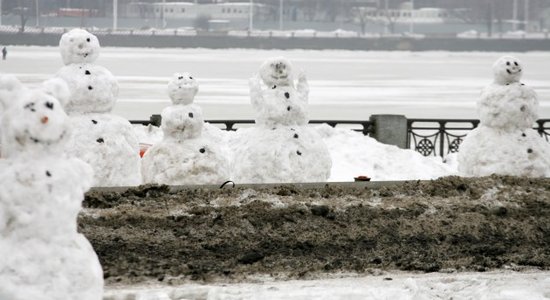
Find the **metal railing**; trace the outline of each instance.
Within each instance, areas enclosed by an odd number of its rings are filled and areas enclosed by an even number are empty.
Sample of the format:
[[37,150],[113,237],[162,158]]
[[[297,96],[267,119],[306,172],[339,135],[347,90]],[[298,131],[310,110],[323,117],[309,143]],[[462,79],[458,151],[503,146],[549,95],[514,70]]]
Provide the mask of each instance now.
[[[439,156],[444,157],[449,154],[458,152],[460,145],[468,133],[479,125],[480,121],[476,119],[407,119],[407,147],[416,151],[425,156]],[[332,127],[336,127],[340,125],[349,126],[351,130],[362,133],[364,135],[369,136],[373,134],[375,125],[372,121],[350,120],[311,120],[309,124],[327,124]],[[254,120],[207,120],[208,123],[216,125],[224,130],[231,131],[254,124]],[[536,122],[534,129],[545,139],[550,142],[550,119],[541,119]],[[133,124],[160,126],[161,120],[159,115],[152,115],[150,120],[137,120],[129,121]]]

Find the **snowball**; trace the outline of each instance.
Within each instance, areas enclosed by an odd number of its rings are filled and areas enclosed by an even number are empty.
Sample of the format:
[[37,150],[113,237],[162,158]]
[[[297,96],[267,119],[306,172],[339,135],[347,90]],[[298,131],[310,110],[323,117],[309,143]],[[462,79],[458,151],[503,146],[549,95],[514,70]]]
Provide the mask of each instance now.
[[23,90],[23,86],[15,76],[11,75],[0,75],[0,114],[4,110],[10,105],[14,102],[14,98],[16,98],[18,93]]
[[485,88],[482,92],[480,99],[477,104],[477,108],[481,123],[489,127],[507,129],[505,128],[516,129],[524,129],[531,128],[538,118],[537,110],[539,105],[536,94],[533,89],[518,83],[511,84],[502,86],[503,85],[492,84]]
[[496,61],[493,65],[494,80],[496,84],[504,85],[516,82],[519,82],[522,76],[522,66],[521,62],[517,59],[511,56],[503,56]]
[[486,176],[494,174],[518,176],[539,177],[546,177],[550,176],[550,144],[539,136],[537,132],[529,128],[522,130],[505,130],[498,128],[492,128],[482,124],[477,128],[470,132],[461,145],[458,157],[459,161],[459,171],[463,174],[469,176]]
[[62,35],[59,44],[62,59],[65,65],[77,63],[93,63],[99,55],[100,45],[96,36],[83,29],[73,29]]
[[312,128],[305,126],[290,127],[286,126],[280,126],[269,130],[262,127],[239,130],[232,146],[234,153],[234,159],[232,167],[233,172],[232,179],[238,183],[280,183],[303,182],[324,182],[329,178],[332,164],[329,152],[320,135]]
[[181,140],[170,139],[166,139],[150,148],[145,154],[142,160],[142,172],[145,183],[153,183],[173,185],[202,184],[221,184],[230,179],[228,161],[222,152],[220,148],[215,142],[214,142],[201,137],[197,138]]
[[175,73],[172,78],[169,82],[167,88],[168,94],[173,104],[189,104],[193,103],[194,98],[198,91],[198,84],[196,80],[188,73]]
[[56,75],[59,78],[63,79],[68,85],[71,94],[69,102],[65,105],[65,109],[69,114],[77,112],[79,113],[92,112],[110,112],[115,105],[119,89],[117,79],[105,68],[97,65],[89,64],[71,64],[60,69]]
[[196,105],[174,105],[165,108],[161,113],[162,119],[162,123],[161,127],[164,133],[164,138],[173,138],[179,140],[181,140],[199,137],[201,135],[204,121],[201,108]]
[[290,61],[283,57],[274,57],[268,59],[260,66],[259,75],[262,80],[266,85],[270,86],[277,85],[281,86],[286,85],[291,85],[293,81],[292,73],[293,67]]
[[73,129],[73,133],[66,148],[67,155],[81,159],[91,165],[94,171],[94,180],[93,185],[105,187],[110,186],[135,186],[141,183],[139,144],[131,124],[126,120],[120,117],[108,114],[91,113],[89,114],[77,114],[71,115],[69,119],[70,125]]

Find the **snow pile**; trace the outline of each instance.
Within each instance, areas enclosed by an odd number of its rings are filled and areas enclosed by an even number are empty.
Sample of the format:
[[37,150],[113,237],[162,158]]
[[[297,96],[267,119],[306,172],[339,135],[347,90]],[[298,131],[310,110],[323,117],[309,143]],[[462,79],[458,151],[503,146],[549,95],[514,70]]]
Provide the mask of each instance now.
[[333,162],[330,181],[353,181],[356,176],[367,176],[376,181],[424,179],[433,179],[454,174],[455,170],[449,165],[443,163],[440,157],[425,157],[413,150],[407,149],[401,149],[395,146],[383,144],[370,137],[365,136],[361,133],[346,129],[332,128],[326,124],[316,127],[327,145]]
[[259,74],[249,79],[251,102],[256,114],[256,127],[239,131],[230,146],[234,155],[232,171],[234,181],[240,183],[312,182],[324,182],[330,177],[331,162],[329,153],[327,148],[318,134],[308,126],[307,107],[309,89],[306,77],[303,72],[295,72],[291,63],[283,57],[270,58],[260,66]]
[[62,149],[70,133],[68,119],[59,100],[63,101],[68,94],[66,84],[60,80],[49,80],[40,89],[29,90],[22,86],[13,76],[0,76],[0,87],[10,86],[9,90],[0,89],[0,102],[3,108],[1,117],[3,157],[0,161],[0,234],[0,299],[20,300],[35,299],[73,299],[96,300],[102,299],[103,289],[103,275],[97,256],[86,238],[77,232],[77,218],[85,192],[90,188],[93,174],[90,166],[78,159],[64,157]]
[[480,118],[480,126],[469,133],[460,148],[458,159],[460,172],[469,176],[487,176],[493,174],[536,177],[545,177],[550,176],[550,145],[531,128],[533,124],[538,118],[538,102],[536,92],[520,82],[523,72],[521,63],[513,57],[505,56],[495,62],[493,66],[494,82],[483,90],[478,105],[478,111]]
[[221,184],[229,179],[229,162],[218,145],[219,140],[204,138],[202,135],[204,123],[202,112],[199,106],[192,103],[198,90],[198,83],[189,73],[176,73],[168,85],[168,93],[174,105],[165,108],[162,112],[162,123],[163,139],[148,150],[142,160],[142,172],[145,183],[154,183],[174,185],[197,184]]
[[548,272],[538,272],[518,273],[502,271],[489,273],[470,273],[448,274],[435,273],[429,274],[384,274],[380,276],[352,277],[331,279],[299,280],[278,282],[271,279],[257,279],[255,283],[223,284],[214,284],[204,285],[190,284],[179,287],[162,287],[158,286],[127,289],[121,288],[114,288],[106,292],[105,300],[141,299],[161,300],[180,299],[238,299],[243,300],[252,299],[291,300],[328,299],[334,300],[385,299],[417,300],[422,299],[460,299],[515,300],[527,299],[538,300],[548,299],[550,292],[550,278]]
[[98,56],[100,47],[97,38],[92,34],[82,29],[73,29],[63,35],[60,41],[60,51],[65,65],[57,72],[56,77],[64,80],[68,85],[70,92],[70,99],[64,106],[70,117],[70,123],[74,130],[66,151],[71,156],[78,157],[91,165],[94,171],[94,186],[132,186],[141,184],[139,148],[138,140],[129,122],[123,118],[110,114],[115,104],[118,93],[118,84],[114,76],[105,68],[94,63]]

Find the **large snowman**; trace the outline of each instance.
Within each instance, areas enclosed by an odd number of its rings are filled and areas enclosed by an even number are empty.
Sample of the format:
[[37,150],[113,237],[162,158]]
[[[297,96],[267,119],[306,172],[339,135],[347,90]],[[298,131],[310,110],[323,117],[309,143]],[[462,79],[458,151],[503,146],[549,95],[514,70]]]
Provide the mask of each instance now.
[[536,93],[530,88],[520,82],[523,72],[522,64],[517,58],[505,56],[496,61],[493,66],[494,82],[483,89],[477,106],[480,119],[479,127],[470,132],[461,145],[458,157],[460,173],[469,176],[486,176],[494,174],[535,177],[541,177],[550,176],[550,146],[532,127],[537,118],[538,101]]
[[64,65],[55,76],[67,82],[72,97],[64,107],[70,117],[70,122],[74,130],[67,149],[68,154],[79,158],[90,164],[94,170],[94,186],[132,186],[141,184],[139,148],[139,142],[131,124],[127,120],[110,113],[114,106],[118,95],[118,83],[114,76],[105,68],[94,63],[98,56],[100,48],[98,40],[93,34],[81,29],[73,29],[63,35],[60,41],[60,49]]
[[64,81],[52,79],[38,89],[30,90],[22,86],[16,78],[9,76],[0,76],[0,101],[4,107],[1,118],[3,157],[0,162],[0,299],[20,300],[35,299],[45,300],[54,299],[68,299],[101,300],[103,295],[103,275],[97,256],[87,239],[77,232],[77,218],[85,192],[90,188],[93,176],[91,167],[79,159],[66,157],[63,153],[63,148],[71,130],[68,120],[60,102],[69,94]]
[[163,140],[149,149],[145,154],[142,160],[142,172],[145,183],[153,183],[173,185],[200,184],[221,184],[229,179],[229,172],[228,161],[215,141],[202,136],[204,122],[201,109],[192,102],[198,90],[198,83],[189,73],[176,73],[168,85],[168,92],[173,104],[162,111],[162,128],[164,135]]
[[232,147],[234,152],[233,167],[233,177],[236,182],[243,183],[325,182],[329,177],[332,163],[328,149],[319,135],[315,130],[307,126],[308,122],[307,107],[309,90],[307,80],[303,72],[295,72],[291,63],[283,57],[276,57],[267,60],[260,67],[259,74],[252,77],[249,82],[250,88],[251,102],[256,114],[256,127],[249,129],[240,129],[234,141]]

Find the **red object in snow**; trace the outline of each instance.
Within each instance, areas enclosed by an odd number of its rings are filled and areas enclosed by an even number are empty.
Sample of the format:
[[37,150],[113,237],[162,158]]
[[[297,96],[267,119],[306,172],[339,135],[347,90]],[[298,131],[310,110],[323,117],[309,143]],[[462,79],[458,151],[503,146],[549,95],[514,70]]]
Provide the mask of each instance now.
[[151,144],[141,143],[139,144],[140,148],[140,153],[139,151],[140,157],[143,157],[147,150],[152,146]]
[[357,182],[366,181],[370,181],[371,179],[370,177],[366,176],[357,176],[359,177],[354,177],[354,181]]

